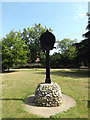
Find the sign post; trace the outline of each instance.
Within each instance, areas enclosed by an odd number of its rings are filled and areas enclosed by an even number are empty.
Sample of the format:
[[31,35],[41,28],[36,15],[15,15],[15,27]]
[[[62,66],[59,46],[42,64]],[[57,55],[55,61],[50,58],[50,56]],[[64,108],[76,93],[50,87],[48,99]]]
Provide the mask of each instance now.
[[47,50],[46,53],[46,78],[45,83],[51,83],[50,76],[50,70],[49,57],[49,50]]
[[51,83],[50,74],[50,68],[49,59],[49,55],[50,49],[51,51],[54,47],[55,40],[55,36],[50,32],[48,30],[40,36],[40,41],[42,49],[46,51],[46,78],[45,83]]

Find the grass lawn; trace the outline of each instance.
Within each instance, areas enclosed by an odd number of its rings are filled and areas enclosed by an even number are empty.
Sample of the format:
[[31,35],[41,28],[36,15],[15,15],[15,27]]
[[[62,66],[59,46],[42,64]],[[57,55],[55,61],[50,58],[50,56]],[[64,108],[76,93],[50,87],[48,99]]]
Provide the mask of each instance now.
[[[5,118],[40,118],[40,116],[34,115],[30,113],[25,109],[23,100],[28,96],[34,94],[36,88],[38,84],[38,83],[46,81],[45,80],[45,70],[42,70],[35,69],[26,71],[25,70],[21,71],[16,71],[8,73],[3,73],[2,76],[2,117]],[[64,93],[70,96],[76,100],[76,107],[73,107],[67,111],[66,112],[60,113],[50,117],[51,118],[88,118],[88,80],[88,72],[86,71],[80,71],[72,70],[74,71],[68,70],[51,70],[51,81],[59,84],[62,90],[62,93]]]

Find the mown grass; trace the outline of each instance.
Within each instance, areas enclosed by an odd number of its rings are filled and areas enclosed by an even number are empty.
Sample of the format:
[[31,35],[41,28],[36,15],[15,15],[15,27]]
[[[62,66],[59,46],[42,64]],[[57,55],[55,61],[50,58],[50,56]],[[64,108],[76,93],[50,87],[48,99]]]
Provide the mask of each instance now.
[[[17,71],[9,73],[3,73],[2,78],[2,117],[5,118],[41,118],[40,116],[36,115],[34,115],[25,109],[23,100],[28,96],[32,94],[34,94],[36,88],[38,84],[38,83],[46,81],[45,80],[45,70],[30,70],[26,71]],[[50,117],[51,118],[88,118],[88,72],[86,71],[80,71],[72,70],[74,71],[68,70],[51,70],[51,78],[52,82],[55,82],[59,84],[62,90],[62,93],[64,93],[72,97],[76,100],[76,107],[74,107],[62,113],[59,113],[55,115]]]

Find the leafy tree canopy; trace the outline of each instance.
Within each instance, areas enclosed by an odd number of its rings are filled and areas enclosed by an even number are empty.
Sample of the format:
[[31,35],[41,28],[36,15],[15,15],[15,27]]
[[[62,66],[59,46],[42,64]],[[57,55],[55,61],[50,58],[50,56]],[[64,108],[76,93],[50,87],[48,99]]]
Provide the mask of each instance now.
[[[37,51],[39,55],[40,53],[42,50],[41,51],[40,40],[39,39],[41,34],[45,32],[46,32],[47,29],[46,26],[44,27],[41,26],[41,24],[35,24],[30,28],[26,28],[28,29],[24,28],[22,34],[22,41],[23,39],[29,48],[28,55],[28,62],[35,62],[37,54]],[[50,27],[49,30],[50,31],[52,31]]]
[[2,39],[2,63],[3,69],[6,68],[8,68],[9,71],[9,67],[11,67],[15,65],[17,65],[21,63],[25,63],[27,58],[26,56],[27,54],[26,48],[25,50],[26,44],[22,41],[21,37],[21,33],[12,31],[10,33],[6,35],[6,37]]
[[60,41],[57,41],[58,45],[57,44],[57,49],[58,47],[60,52],[64,58],[72,59],[72,58],[76,57],[76,47],[72,45],[75,43],[76,43],[77,40],[75,39],[76,40],[64,39]]
[[85,37],[85,39],[80,42],[76,44],[77,50],[77,58],[79,62],[81,62],[82,65],[90,67],[90,51],[89,53],[90,49],[90,18],[89,16],[88,23],[88,24],[86,28],[88,30],[84,35],[83,33],[83,37]]

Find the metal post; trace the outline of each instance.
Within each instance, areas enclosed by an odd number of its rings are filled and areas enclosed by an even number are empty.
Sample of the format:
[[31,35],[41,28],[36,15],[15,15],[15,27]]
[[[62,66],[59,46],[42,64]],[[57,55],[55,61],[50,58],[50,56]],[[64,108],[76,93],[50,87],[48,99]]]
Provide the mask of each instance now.
[[49,59],[49,50],[47,50],[46,53],[46,78],[45,83],[51,83],[50,76],[50,72]]

